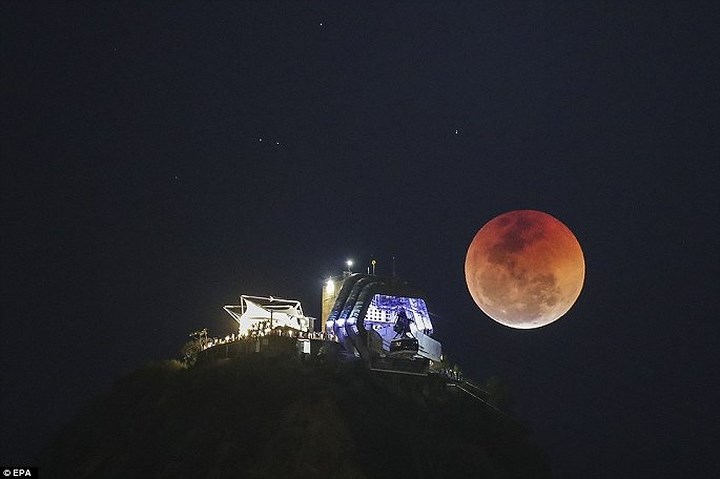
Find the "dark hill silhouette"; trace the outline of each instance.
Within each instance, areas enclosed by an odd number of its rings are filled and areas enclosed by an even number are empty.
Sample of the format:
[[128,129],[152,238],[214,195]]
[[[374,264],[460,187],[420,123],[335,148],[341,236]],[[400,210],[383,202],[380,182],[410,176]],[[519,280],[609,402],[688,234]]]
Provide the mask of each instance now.
[[360,362],[302,360],[290,352],[272,357],[255,354],[231,359],[209,359],[186,369],[177,361],[151,363],[118,380],[110,393],[95,400],[49,444],[41,458],[40,470],[44,476],[56,478],[291,478],[404,478],[408,477],[541,478],[550,476],[544,454],[531,443],[526,430],[459,392],[444,388],[441,378],[378,374],[365,370]]

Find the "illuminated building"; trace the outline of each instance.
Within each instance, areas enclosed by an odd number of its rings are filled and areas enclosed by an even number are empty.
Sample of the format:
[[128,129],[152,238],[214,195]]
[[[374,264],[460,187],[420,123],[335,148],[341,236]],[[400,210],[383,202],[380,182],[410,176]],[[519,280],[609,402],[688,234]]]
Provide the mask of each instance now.
[[[386,365],[393,359],[417,360],[416,363],[422,364],[422,360],[440,361],[442,353],[441,344],[432,338],[433,328],[425,301],[420,293],[398,279],[356,273],[348,275],[338,282],[338,278],[332,278],[325,285],[323,291],[323,315],[324,331],[335,339],[349,352],[366,360],[372,370],[382,363]],[[326,316],[326,304],[331,301],[334,302]],[[395,362],[391,367],[397,367],[399,363]]]
[[342,276],[336,276],[328,278],[323,287],[322,294],[321,331],[326,333],[326,326],[328,317],[335,303],[337,297],[343,284],[344,280],[351,274],[347,272]]
[[238,337],[213,340],[207,346],[225,345],[224,352],[226,356],[242,352],[272,350],[271,340],[291,339],[299,353],[315,355],[330,342],[338,342],[344,350],[346,359],[358,358],[364,361],[369,369],[384,372],[423,375],[428,375],[430,361],[442,362],[442,344],[432,338],[433,328],[428,309],[422,294],[397,278],[367,274],[353,273],[348,269],[343,275],[330,278],[323,284],[322,299],[321,333],[315,332],[314,318],[305,316],[299,301],[272,297],[241,295],[239,305],[227,305],[223,308],[238,323]]

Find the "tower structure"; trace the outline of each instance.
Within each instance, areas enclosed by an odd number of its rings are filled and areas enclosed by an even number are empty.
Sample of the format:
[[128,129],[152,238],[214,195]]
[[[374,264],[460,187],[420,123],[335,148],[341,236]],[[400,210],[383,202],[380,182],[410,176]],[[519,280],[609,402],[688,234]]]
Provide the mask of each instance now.
[[344,283],[345,279],[350,276],[350,272],[345,272],[341,275],[333,276],[328,279],[323,286],[322,295],[321,329],[319,330],[322,332],[326,332],[327,320]]

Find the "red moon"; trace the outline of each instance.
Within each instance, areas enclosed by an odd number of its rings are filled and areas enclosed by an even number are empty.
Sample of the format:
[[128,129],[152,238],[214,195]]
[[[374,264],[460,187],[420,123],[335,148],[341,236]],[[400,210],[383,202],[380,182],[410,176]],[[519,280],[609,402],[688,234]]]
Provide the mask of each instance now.
[[585,267],[583,252],[576,238],[567,226],[549,214],[533,210],[517,210],[502,214],[489,221],[476,234],[468,249],[465,262],[465,278],[471,296],[482,311],[496,321],[511,328],[524,329],[538,328],[553,322],[568,312],[578,298],[584,283]]

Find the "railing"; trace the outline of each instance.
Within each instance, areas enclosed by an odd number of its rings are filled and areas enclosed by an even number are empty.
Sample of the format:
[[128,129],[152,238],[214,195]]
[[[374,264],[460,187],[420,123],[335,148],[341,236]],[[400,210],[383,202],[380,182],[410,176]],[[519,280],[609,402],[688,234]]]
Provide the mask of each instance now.
[[330,340],[334,340],[333,336],[325,333],[311,332],[305,332],[289,330],[285,331],[279,329],[272,331],[254,331],[247,335],[233,334],[222,337],[207,338],[202,347],[203,351],[218,346],[251,339],[255,339],[272,336],[290,337],[300,339]]

